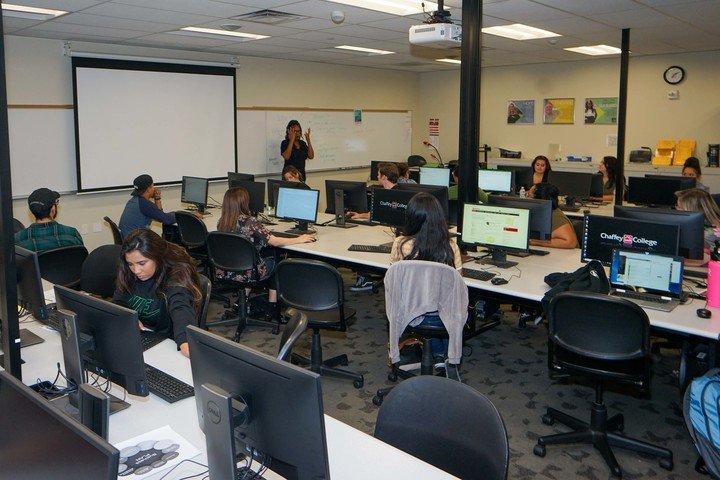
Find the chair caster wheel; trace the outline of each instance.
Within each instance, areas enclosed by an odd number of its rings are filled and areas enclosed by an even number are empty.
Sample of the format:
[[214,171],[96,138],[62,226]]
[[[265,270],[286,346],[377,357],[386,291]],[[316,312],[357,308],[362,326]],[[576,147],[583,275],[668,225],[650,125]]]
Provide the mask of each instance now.
[[545,457],[546,453],[546,447],[543,445],[539,445],[539,444],[534,446],[533,451],[534,455],[541,457]]
[[362,388],[364,384],[364,380],[362,377],[361,379],[355,380],[353,382],[353,386],[358,389]]
[[660,467],[666,470],[671,471],[673,470],[674,466],[673,460],[671,459],[661,459],[659,462]]
[[377,395],[373,397],[372,402],[374,405],[378,406],[378,407],[382,405],[383,401],[383,398]]
[[274,327],[271,331],[272,334],[274,335],[278,335],[279,333],[279,327]]
[[554,425],[555,421],[555,419],[549,415],[547,414],[546,414],[542,416],[542,420],[543,424],[548,425]]
[[397,374],[393,372],[392,372],[387,375],[388,380],[392,382],[396,382],[398,378]]

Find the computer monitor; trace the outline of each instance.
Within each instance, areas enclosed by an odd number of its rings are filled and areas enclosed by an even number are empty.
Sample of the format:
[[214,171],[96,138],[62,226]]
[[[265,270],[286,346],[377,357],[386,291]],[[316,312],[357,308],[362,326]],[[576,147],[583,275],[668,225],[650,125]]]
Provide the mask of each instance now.
[[[123,387],[131,394],[141,396],[148,396],[148,391],[145,381],[145,370],[137,312],[79,291],[56,285],[55,290],[57,308],[67,310],[76,313],[81,335],[81,353],[85,369],[106,378]],[[116,402],[111,402],[111,412],[121,408]]]
[[512,182],[513,172],[504,170],[492,170],[480,169],[478,172],[478,185],[483,191],[490,192],[509,193],[513,191],[513,180]]
[[424,167],[420,167],[420,184],[427,185],[449,187],[450,183],[450,169],[444,168]]
[[208,188],[209,180],[206,178],[183,176],[182,179],[181,202],[195,205],[199,212],[203,213],[207,205]]
[[627,250],[656,253],[670,255],[677,255],[679,242],[679,226],[639,220],[598,215],[586,215],[584,223],[581,255],[581,259],[584,263],[594,259],[606,265],[611,265],[613,249],[621,248]]
[[37,253],[16,245],[15,246],[15,255],[17,278],[17,290],[18,304],[33,314],[34,318],[44,323],[47,323],[48,314],[45,302],[38,260]]
[[293,229],[287,232],[299,234],[308,233],[308,223],[316,223],[319,197],[319,190],[310,190],[290,188],[279,188],[278,195],[276,213],[277,217],[297,221],[297,226]]
[[521,166],[497,165],[497,170],[513,172],[513,187],[516,192],[522,187],[528,189],[533,185],[533,171],[531,166]]
[[278,196],[278,190],[281,188],[307,189],[311,188],[307,184],[300,182],[292,182],[281,180],[271,179],[267,179],[268,206],[275,208],[276,206],[276,200]]
[[2,477],[15,480],[54,479],[96,479],[115,480],[118,474],[119,451],[101,438],[52,405],[45,399],[5,371],[0,371],[0,421],[0,464],[2,468]]
[[367,189],[365,182],[353,181],[325,180],[326,204],[326,208],[325,213],[335,214],[335,190],[342,190],[343,194],[343,203],[345,211],[363,212],[368,212]]
[[372,194],[371,200],[370,217],[371,222],[398,228],[403,228],[405,225],[405,217],[408,204],[411,198],[415,196],[417,192],[413,191],[398,189],[396,185],[394,189],[374,188],[371,190]]
[[558,189],[560,195],[566,197],[566,202],[572,204],[575,199],[581,199],[590,197],[593,173],[558,171],[553,170],[548,173],[547,182],[555,185]]
[[552,233],[552,201],[548,200],[492,195],[488,195],[488,205],[495,205],[528,209],[530,213],[529,238],[543,240],[550,240]]
[[371,160],[370,171],[370,180],[373,181],[377,181],[378,169],[379,165],[385,163],[389,163],[397,166],[398,163],[402,163],[403,162],[398,162],[383,160],[373,160],[372,162]]
[[654,176],[652,177],[629,177],[628,182],[628,202],[638,205],[674,207],[676,205],[677,199],[674,192],[695,187],[696,179],[691,177],[672,177]]
[[503,206],[466,203],[464,206],[461,233],[461,239],[463,243],[482,246],[488,248],[492,258],[479,260],[480,263],[493,265],[502,268],[508,268],[518,263],[507,261],[507,252],[527,252],[529,243],[529,231],[530,213],[529,209],[507,207]]
[[252,455],[255,462],[262,462],[263,457],[274,472],[288,479],[330,479],[324,422],[321,383],[319,375],[269,356],[190,325],[187,331],[199,424],[206,437],[210,478],[234,479],[237,454]]
[[704,247],[704,236],[705,220],[704,213],[700,211],[694,212],[673,210],[660,208],[647,208],[615,205],[614,210],[614,216],[618,217],[679,226],[680,231],[678,252],[677,254],[687,259],[703,259]]
[[255,175],[251,174],[243,173],[232,172],[228,172],[228,188],[232,188],[236,186],[233,182],[244,181],[255,181]]
[[597,173],[592,175],[591,179],[590,196],[594,198],[599,198],[603,197],[605,193],[604,190],[604,179],[602,173]]
[[264,209],[265,191],[265,183],[259,182],[240,180],[233,181],[233,187],[229,188],[243,188],[248,192],[249,200],[249,209],[252,214],[262,213]]
[[666,180],[672,179],[672,180],[680,182],[680,186],[679,190],[683,190],[697,187],[696,186],[697,180],[695,177],[687,177],[680,175],[669,175],[649,174],[645,174],[644,178],[654,178]]
[[449,206],[448,187],[444,186],[425,185],[415,184],[397,184],[392,190],[400,190],[411,191],[416,193],[423,192],[433,195],[439,202],[444,214],[446,220],[449,220]]

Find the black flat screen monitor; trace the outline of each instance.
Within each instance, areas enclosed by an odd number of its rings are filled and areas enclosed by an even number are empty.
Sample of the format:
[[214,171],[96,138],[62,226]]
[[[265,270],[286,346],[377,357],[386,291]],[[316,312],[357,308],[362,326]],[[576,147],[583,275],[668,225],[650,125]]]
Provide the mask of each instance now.
[[601,198],[605,194],[604,187],[603,174],[592,174],[591,181],[590,197],[597,198]]
[[680,231],[679,245],[677,254],[687,259],[703,259],[704,247],[704,236],[705,220],[703,212],[693,212],[673,210],[661,208],[649,208],[622,206],[615,205],[614,210],[614,216],[619,217],[678,226]]
[[353,181],[325,180],[326,204],[326,208],[325,213],[335,214],[335,190],[343,190],[343,203],[345,211],[364,212],[368,212],[367,199],[367,188],[365,182]]
[[232,188],[236,186],[233,182],[242,181],[255,181],[255,175],[251,174],[244,173],[228,172],[228,188]]
[[52,405],[45,399],[6,372],[0,371],[0,424],[0,462],[3,478],[18,480],[54,479],[61,480],[91,479],[106,480],[117,479],[120,451]]
[[311,188],[307,184],[300,182],[291,182],[282,180],[268,179],[267,182],[268,206],[275,208],[276,206],[276,200],[278,196],[278,188],[287,188],[304,189],[306,190]]
[[669,255],[677,255],[679,242],[679,230],[677,226],[639,220],[598,215],[586,215],[584,223],[581,256],[582,261],[598,260],[605,265],[610,265],[612,261],[612,253],[614,249],[620,249]]
[[559,195],[579,199],[587,198],[591,195],[592,173],[556,171],[555,170],[548,172],[547,182],[555,185],[558,189]]
[[385,163],[389,163],[397,166],[398,163],[403,163],[401,162],[388,161],[384,160],[383,161],[377,160],[373,160],[375,161],[371,161],[370,168],[370,180],[373,181],[377,181],[378,179],[378,169],[379,165]]
[[672,207],[676,205],[677,199],[674,192],[695,187],[696,179],[691,177],[650,176],[652,177],[629,177],[628,182],[628,202],[639,205]]
[[504,170],[494,170],[478,169],[478,187],[487,192],[509,193],[513,191],[513,172]]
[[264,208],[265,192],[265,183],[250,181],[238,180],[233,182],[233,188],[243,188],[248,192],[249,200],[249,209],[253,215],[263,212]]
[[498,165],[496,170],[505,171],[509,171],[513,172],[513,186],[515,191],[517,191],[522,187],[529,189],[533,183],[533,171],[531,166],[520,166]]
[[439,202],[445,216],[446,222],[449,218],[448,191],[448,187],[442,186],[411,184],[397,184],[392,190],[398,190],[411,191],[416,193],[423,192],[433,195]]
[[450,183],[450,169],[445,168],[425,167],[420,167],[419,183],[425,185],[440,186],[449,187]]
[[181,202],[195,205],[198,211],[203,213],[207,205],[208,188],[209,180],[206,178],[183,176],[182,179]]
[[548,200],[493,195],[489,195],[488,200],[488,205],[495,205],[528,209],[530,214],[529,238],[543,240],[550,240],[552,233],[552,201]]
[[36,252],[31,251],[22,247],[15,245],[15,256],[17,276],[17,288],[18,304],[30,312],[38,320],[44,323],[47,323],[48,314],[45,302],[37,255]]
[[[209,448],[210,478],[234,478],[233,471],[236,460],[232,454],[254,455],[254,462],[261,461],[260,457],[267,456],[270,469],[287,479],[330,479],[320,377],[316,374],[200,329],[190,325],[187,330],[199,423],[206,436],[206,441],[217,448]],[[233,428],[221,429],[214,427],[217,421],[228,417],[228,409],[235,415],[242,415],[245,421]],[[233,402],[218,402],[215,393],[219,390],[225,398],[230,397]]]
[[295,233],[308,233],[308,223],[316,223],[319,197],[319,190],[310,190],[290,188],[283,188],[278,189],[278,195],[276,213],[277,217],[296,221],[298,225]]
[[408,204],[410,200],[418,192],[399,189],[396,187],[392,189],[376,188],[371,189],[372,195],[370,213],[370,222],[398,228],[405,227],[405,216]]
[[506,268],[516,265],[518,262],[509,262],[506,258],[507,253],[528,251],[529,239],[530,210],[523,208],[516,208],[501,206],[466,203],[464,206],[461,230],[461,239],[463,243],[482,246],[488,249],[492,257],[487,259],[483,259],[480,263],[493,265],[502,268]]
[[147,396],[148,392],[145,382],[145,373],[137,311],[64,287],[55,285],[56,302],[58,309],[68,310],[76,314],[80,332],[86,336],[81,351],[84,367],[89,371],[97,374],[123,387],[132,395]]

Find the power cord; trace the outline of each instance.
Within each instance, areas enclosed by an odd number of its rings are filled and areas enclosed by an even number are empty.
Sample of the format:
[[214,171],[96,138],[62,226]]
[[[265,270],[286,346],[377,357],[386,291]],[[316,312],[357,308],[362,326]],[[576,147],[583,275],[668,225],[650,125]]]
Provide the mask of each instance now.
[[185,459],[176,465],[163,475],[159,480],[163,480],[175,470],[185,462],[192,463],[206,469],[206,470],[200,473],[180,478],[179,480],[188,480],[199,476],[208,474],[209,470],[207,470],[207,465],[202,464],[196,461],[189,459]]

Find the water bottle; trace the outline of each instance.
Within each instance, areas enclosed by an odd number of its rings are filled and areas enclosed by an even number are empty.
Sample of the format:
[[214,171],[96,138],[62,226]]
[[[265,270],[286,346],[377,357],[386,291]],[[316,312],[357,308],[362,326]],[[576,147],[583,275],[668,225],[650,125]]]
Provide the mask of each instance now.
[[520,188],[519,193],[519,197],[524,198],[526,197],[526,191],[524,187],[524,186]]
[[707,305],[711,307],[720,307],[720,246],[720,242],[716,241],[715,246],[711,254],[711,259],[708,264],[707,287],[706,295]]

